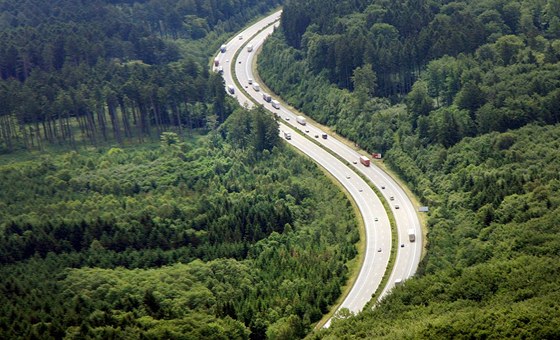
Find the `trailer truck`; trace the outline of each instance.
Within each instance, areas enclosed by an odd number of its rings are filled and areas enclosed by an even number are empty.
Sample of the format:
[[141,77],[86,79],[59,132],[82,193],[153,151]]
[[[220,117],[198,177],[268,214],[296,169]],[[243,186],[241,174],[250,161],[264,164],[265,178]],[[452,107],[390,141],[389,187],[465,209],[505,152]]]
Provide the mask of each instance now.
[[302,116],[297,116],[296,119],[297,122],[302,125],[306,125],[306,118]]
[[370,159],[365,156],[360,156],[360,161],[364,166],[369,167],[370,165]]
[[411,242],[415,242],[415,230],[413,229],[409,229],[408,231],[409,241]]

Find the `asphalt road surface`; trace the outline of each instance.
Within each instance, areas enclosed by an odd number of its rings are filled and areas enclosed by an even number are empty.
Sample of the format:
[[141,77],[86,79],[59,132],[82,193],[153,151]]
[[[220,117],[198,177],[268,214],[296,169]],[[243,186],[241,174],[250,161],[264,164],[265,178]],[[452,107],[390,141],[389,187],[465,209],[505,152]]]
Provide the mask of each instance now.
[[[379,199],[374,192],[355,172],[361,173],[375,185],[389,203],[396,221],[398,232],[398,246],[396,260],[387,285],[383,289],[380,298],[384,297],[394,286],[396,282],[405,280],[414,274],[418,266],[422,251],[423,237],[420,222],[416,213],[417,209],[406,193],[394,179],[375,165],[376,161],[372,159],[370,168],[363,166],[359,161],[360,153],[329,134],[326,139],[322,138],[324,131],[307,118],[307,125],[297,123],[296,118],[299,113],[293,112],[281,103],[279,109],[273,108],[271,104],[263,99],[262,90],[255,90],[248,80],[255,78],[252,72],[252,66],[255,53],[277,25],[281,12],[276,12],[254,24],[236,35],[227,44],[227,51],[218,55],[219,63],[223,67],[226,90],[242,104],[252,108],[253,102],[247,98],[244,91],[260,104],[278,116],[280,124],[280,135],[284,138],[284,132],[291,132],[291,139],[286,141],[306,154],[332,174],[348,191],[355,201],[362,214],[366,230],[366,254],[359,274],[351,290],[339,308],[347,308],[354,313],[361,311],[380,284],[388,264],[391,247],[391,233],[388,215]],[[350,165],[344,163],[316,144],[320,145],[348,161]],[[416,240],[411,242],[408,235],[410,229],[414,230]],[[234,75],[243,89],[238,88],[233,80]],[[226,88],[231,85],[235,87],[233,95]],[[248,51],[247,45],[253,45],[252,51]],[[235,53],[242,47],[237,57],[234,61]],[[295,128],[308,137],[296,133]],[[281,100],[272,94],[272,99]],[[330,325],[330,319],[325,326]]]

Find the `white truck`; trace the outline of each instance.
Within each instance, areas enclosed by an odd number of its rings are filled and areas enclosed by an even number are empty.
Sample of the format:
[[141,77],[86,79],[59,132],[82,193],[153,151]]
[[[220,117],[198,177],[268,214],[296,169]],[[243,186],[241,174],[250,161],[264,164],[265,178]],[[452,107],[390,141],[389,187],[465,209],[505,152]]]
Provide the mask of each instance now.
[[273,100],[271,101],[272,107],[274,107],[276,109],[280,109],[280,104],[277,100]]
[[230,94],[234,94],[235,93],[235,89],[233,85],[228,85],[227,87],[228,91]]
[[223,66],[219,66],[218,69],[218,74],[222,75],[224,72]]
[[253,50],[253,46],[254,45],[250,44],[248,45],[247,46],[247,52],[252,52]]
[[291,133],[286,131],[284,131],[284,136],[286,140],[290,140],[291,138]]
[[415,242],[416,237],[415,236],[415,230],[413,229],[409,229],[408,231],[409,241],[411,242]]
[[227,45],[223,44],[224,45],[221,45],[220,49],[221,53],[225,53],[227,49]]
[[260,85],[258,83],[254,82],[252,85],[253,89],[256,91],[260,91]]
[[306,125],[306,118],[302,116],[297,116],[296,119],[297,122],[302,125]]
[[270,95],[264,92],[262,93],[263,97],[263,101],[264,100],[267,102],[271,102],[272,99]]
[[251,78],[248,79],[248,84],[252,84],[253,83],[253,79]]

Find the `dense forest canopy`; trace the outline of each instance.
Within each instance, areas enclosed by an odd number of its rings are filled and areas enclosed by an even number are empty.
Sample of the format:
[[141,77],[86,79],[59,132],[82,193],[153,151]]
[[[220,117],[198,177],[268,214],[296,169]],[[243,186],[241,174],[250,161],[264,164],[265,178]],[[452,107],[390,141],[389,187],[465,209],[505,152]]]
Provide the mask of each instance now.
[[415,278],[407,282],[373,310],[369,309],[357,317],[335,322],[330,330],[317,333],[316,338],[409,338],[446,339],[459,337],[472,338],[557,338],[560,327],[559,301],[560,283],[557,260],[559,254],[560,166],[558,162],[560,110],[560,5],[556,0],[503,1],[499,0],[451,1],[293,1],[286,2],[281,27],[264,46],[257,65],[264,82],[294,106],[357,143],[369,152],[382,152],[391,168],[406,181],[424,204],[429,205],[427,254]]
[[276,0],[259,1],[253,0],[228,1],[198,0],[169,1],[165,0],[137,1],[24,1],[2,0],[0,4],[0,147],[0,154],[23,148],[36,149],[51,144],[96,145],[115,140],[119,143],[132,138],[141,139],[170,128],[183,129],[214,128],[217,123],[221,123],[232,110],[224,101],[221,79],[208,72],[207,62],[209,57],[232,32],[242,27],[250,19],[278,5]]
[[[303,337],[338,297],[347,278],[347,262],[355,257],[359,236],[350,202],[319,170],[316,165],[281,145],[276,121],[261,108],[250,111],[238,108],[218,130],[206,136],[184,141],[174,132],[162,133],[161,143],[123,148],[92,148],[64,153],[46,153],[23,160],[2,162],[0,168],[0,338],[168,338],[173,337],[239,339],[273,337]],[[240,134],[240,121],[246,129]]]
[[461,53],[473,53],[481,46],[488,43],[498,43],[497,51],[493,58],[506,65],[514,61],[521,42],[512,40],[512,35],[524,38],[527,45],[550,58],[559,59],[558,40],[560,36],[560,7],[556,0],[540,1],[477,0],[473,1],[387,1],[383,0],[369,1],[294,1],[287,1],[282,19],[282,29],[287,45],[303,50],[309,69],[316,75],[324,70],[330,81],[344,88],[353,89],[352,75],[355,69],[366,64],[371,64],[376,75],[378,96],[388,96],[407,93],[423,68],[430,61],[446,55],[455,56]]
[[0,217],[0,339],[187,338],[231,339],[298,338],[305,336],[339,296],[348,276],[348,262],[355,258],[359,236],[351,203],[313,164],[280,144],[277,122],[261,108],[243,110],[225,94],[222,78],[208,71],[208,60],[221,43],[251,19],[277,6],[279,1],[236,0],[66,1],[0,1]]

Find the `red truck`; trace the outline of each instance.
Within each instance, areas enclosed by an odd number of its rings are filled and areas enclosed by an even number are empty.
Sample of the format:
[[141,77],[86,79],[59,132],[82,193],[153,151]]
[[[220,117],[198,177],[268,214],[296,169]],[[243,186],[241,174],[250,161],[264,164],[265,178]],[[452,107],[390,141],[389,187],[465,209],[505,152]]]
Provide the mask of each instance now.
[[365,156],[360,156],[360,161],[364,166],[369,167],[370,165],[370,159],[369,159]]

